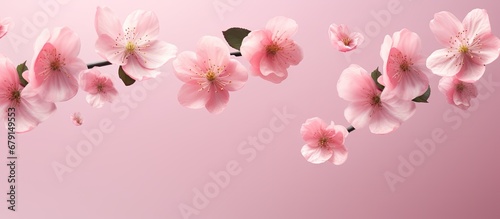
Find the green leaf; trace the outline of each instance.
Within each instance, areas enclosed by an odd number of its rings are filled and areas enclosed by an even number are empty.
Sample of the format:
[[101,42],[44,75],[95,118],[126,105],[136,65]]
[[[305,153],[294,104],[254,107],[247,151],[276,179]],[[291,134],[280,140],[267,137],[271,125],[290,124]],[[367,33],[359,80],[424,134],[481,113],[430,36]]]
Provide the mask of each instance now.
[[243,40],[250,32],[251,31],[243,28],[233,27],[234,28],[230,28],[227,30],[222,32],[224,36],[225,39],[231,47],[239,51]]
[[125,72],[122,68],[122,66],[120,66],[118,71],[120,79],[123,81],[126,86],[129,86],[135,83],[135,80],[133,79],[125,73]]
[[378,79],[381,75],[380,70],[379,72],[378,68],[374,70],[371,74],[371,76],[375,83],[377,87],[381,92],[385,87],[378,82]]
[[428,100],[430,96],[431,92],[430,86],[429,86],[426,92],[420,96],[413,99],[412,101],[417,102],[424,103],[428,103]]
[[17,71],[20,82],[21,85],[25,87],[28,83],[22,76],[23,73],[28,70],[27,66],[26,65],[26,61],[23,63],[18,65],[17,67]]

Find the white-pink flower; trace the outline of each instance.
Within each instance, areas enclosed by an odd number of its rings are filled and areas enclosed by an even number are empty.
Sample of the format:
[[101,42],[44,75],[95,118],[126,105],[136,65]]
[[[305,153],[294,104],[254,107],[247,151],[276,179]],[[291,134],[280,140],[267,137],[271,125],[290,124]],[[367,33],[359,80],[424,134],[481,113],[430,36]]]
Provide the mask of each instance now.
[[466,111],[470,106],[470,102],[472,98],[476,98],[478,95],[478,90],[474,83],[470,83],[461,81],[455,77],[443,77],[439,82],[438,89],[446,96],[448,103],[456,106]]
[[344,113],[346,119],[353,127],[358,128],[369,126],[371,132],[375,134],[385,134],[394,131],[400,126],[402,122],[410,118],[415,113],[415,104],[410,100],[401,99],[391,92],[381,92],[377,87],[375,83],[367,71],[361,67],[353,64],[343,71],[337,84],[338,93],[341,98],[350,102]]
[[411,100],[425,93],[429,86],[429,80],[425,73],[429,70],[425,67],[425,58],[420,54],[421,48],[421,42],[420,38],[417,34],[406,29],[401,29],[403,30],[394,33],[392,39],[388,34],[385,38],[381,48],[380,54],[384,62],[382,78],[386,92],[391,92],[403,99]]
[[[40,97],[36,91],[32,89],[31,84],[24,88],[20,83],[19,77],[13,63],[7,58],[1,55],[0,56],[0,117],[5,123],[7,128],[8,120],[11,116],[15,118],[15,128],[16,132],[20,133],[29,131],[36,127],[40,123],[47,119],[56,109],[55,104],[47,102],[40,98]],[[14,110],[9,110],[9,108],[14,108]],[[8,114],[13,113],[10,117]]]
[[101,108],[105,102],[112,103],[118,96],[118,91],[116,90],[110,77],[103,75],[96,67],[91,69],[87,70],[81,72],[79,77],[81,90],[88,92],[86,99],[89,104],[96,108]]
[[185,83],[181,88],[178,95],[178,99],[181,105],[189,108],[196,109],[205,107],[210,112],[216,114],[222,112],[225,108],[229,100],[229,91],[235,91],[241,89],[244,85],[248,78],[247,69],[239,62],[233,59],[230,59],[229,50],[225,43],[220,38],[209,36],[205,36],[198,42],[197,51],[195,52],[188,51],[180,53],[177,58],[173,61],[173,66],[175,70],[175,74],[179,79]]
[[66,101],[75,96],[78,90],[78,83],[76,77],[81,71],[87,69],[86,65],[78,56],[80,49],[80,39],[71,29],[64,27],[55,29],[51,32],[46,28],[36,40],[34,49],[35,53],[35,57],[29,72],[28,79],[29,83],[39,94],[45,100],[49,102],[55,102]]
[[288,74],[287,69],[292,65],[298,65],[303,58],[302,50],[291,37],[298,31],[298,25],[294,20],[284,17],[279,16],[269,20],[265,28],[265,29],[250,32],[248,36],[244,38],[240,49],[242,56],[250,62],[253,74],[259,76],[264,79],[276,83],[280,83],[287,78]]
[[7,17],[0,20],[0,39],[6,35],[10,29],[13,23],[11,18],[9,17]]
[[302,147],[301,152],[305,159],[310,162],[316,164],[322,163],[329,161],[336,165],[341,165],[347,160],[348,152],[344,145],[345,138],[347,137],[348,133],[347,129],[342,126],[333,124],[333,121],[327,126],[324,121],[316,117],[307,120],[302,126],[300,130],[303,140],[307,143]]
[[167,61],[175,57],[177,52],[177,47],[164,41],[158,40],[159,34],[159,23],[155,14],[150,11],[137,10],[131,13],[126,19],[123,25],[111,10],[106,7],[102,8],[98,6],[95,18],[95,27],[98,35],[98,39],[96,43],[96,50],[98,54],[113,64],[120,65],[126,74],[132,78],[140,81],[145,79],[154,78],[161,72],[157,69],[164,65]]
[[329,28],[329,34],[330,40],[334,48],[341,52],[347,52],[356,49],[358,45],[361,45],[364,41],[364,37],[361,33],[357,32],[352,32],[350,31],[348,26],[344,24],[336,25],[338,24],[331,24]]
[[426,63],[428,68],[436,75],[451,77],[456,76],[459,80],[467,82],[473,82],[479,80],[485,72],[485,65],[489,64],[498,58],[500,51],[500,40],[492,34],[488,15],[485,9],[475,9],[468,13],[461,23],[452,13],[444,11],[435,14],[433,19],[430,23],[430,27],[436,38],[446,48],[437,50],[429,56]]
[[71,120],[75,126],[81,126],[83,123],[83,118],[82,118],[80,113],[78,112],[74,112],[76,113],[73,113],[70,117]]

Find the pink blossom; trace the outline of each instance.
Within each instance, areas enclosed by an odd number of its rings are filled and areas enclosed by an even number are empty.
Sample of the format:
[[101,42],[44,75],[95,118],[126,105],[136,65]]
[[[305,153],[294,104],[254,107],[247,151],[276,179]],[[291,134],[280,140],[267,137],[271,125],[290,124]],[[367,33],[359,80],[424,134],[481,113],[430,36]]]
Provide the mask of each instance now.
[[385,134],[394,131],[400,126],[402,122],[410,118],[415,113],[415,104],[410,100],[401,99],[392,93],[385,90],[382,92],[377,88],[375,83],[367,71],[358,65],[352,65],[345,69],[342,73],[337,84],[338,95],[343,99],[351,102],[344,112],[345,117],[351,124],[354,128],[361,128],[368,125],[372,133],[377,134]]
[[290,65],[298,65],[303,58],[302,50],[291,37],[297,32],[298,26],[294,20],[283,17],[275,17],[268,22],[264,30],[260,30],[252,31],[248,36],[244,38],[240,49],[242,56],[250,62],[253,74],[259,76],[264,79],[276,83],[281,83],[288,75],[288,69]]
[[331,24],[329,28],[329,35],[331,42],[335,49],[336,49],[342,52],[347,52],[356,49],[358,45],[361,45],[364,41],[364,37],[361,33],[357,32],[350,32],[349,28],[347,25],[341,24],[339,25],[335,24]]
[[159,68],[164,65],[167,61],[175,57],[177,51],[177,47],[164,41],[158,40],[159,34],[159,22],[154,12],[138,10],[131,13],[126,19],[123,25],[110,9],[106,7],[102,8],[98,6],[95,18],[95,27],[98,35],[98,39],[96,43],[96,50],[98,54],[113,64],[122,66],[124,72],[132,78],[140,81],[144,79],[153,78],[160,74]]
[[28,77],[28,81],[44,100],[51,102],[55,102],[66,101],[75,96],[78,90],[78,83],[76,77],[80,71],[87,69],[86,65],[82,60],[77,57],[80,51],[80,39],[73,31],[66,27],[54,29],[51,34],[46,28],[40,35],[35,42],[35,56],[33,65],[30,69]]
[[108,76],[104,75],[96,68],[94,68],[81,72],[79,77],[80,81],[80,86],[82,90],[88,92],[86,99],[89,104],[96,108],[101,108],[105,102],[111,103],[118,97],[118,92],[115,88],[112,81]]
[[394,33],[392,38],[387,35],[382,45],[380,54],[384,62],[383,69],[382,79],[385,86],[386,92],[393,92],[402,99],[411,100],[425,93],[429,86],[429,79],[425,74],[428,70],[425,65],[425,58],[420,54],[421,46],[421,40],[417,34],[406,29],[401,29],[403,30]]
[[0,39],[6,35],[9,30],[10,30],[13,23],[11,18],[9,17],[7,17],[0,20]]
[[346,161],[348,154],[347,150],[344,145],[345,138],[347,137],[348,133],[347,129],[341,125],[336,125],[332,122],[328,126],[319,118],[315,117],[307,120],[302,126],[300,132],[306,144],[302,147],[301,152],[305,159],[310,162],[316,164],[322,163],[329,161],[336,165],[341,165]]
[[472,98],[476,98],[478,95],[478,90],[475,84],[461,81],[455,77],[444,77],[439,81],[439,85],[438,87],[440,91],[446,96],[448,103],[456,106],[466,111],[470,106],[470,102]]
[[[15,113],[15,128],[16,132],[20,133],[29,131],[36,127],[40,123],[47,119],[55,110],[56,108],[55,104],[44,101],[30,85],[23,87],[20,83],[19,77],[17,73],[16,68],[12,62],[7,58],[0,55],[0,116],[4,121],[7,127],[9,115],[8,113]],[[14,107],[14,111],[8,109]]]
[[485,65],[489,64],[498,58],[500,51],[500,40],[492,34],[488,15],[485,9],[475,9],[468,13],[461,23],[454,15],[445,11],[434,14],[434,18],[430,23],[430,27],[436,38],[446,48],[437,50],[429,56],[426,63],[428,68],[431,69],[434,74],[447,77],[455,76],[460,80],[466,82],[473,82],[479,80],[485,72]]
[[229,100],[229,91],[235,91],[241,89],[249,77],[246,68],[239,62],[230,58],[229,49],[221,39],[210,36],[204,36],[198,43],[196,52],[187,51],[182,53],[174,60],[173,65],[177,77],[185,83],[180,89],[178,97],[180,104],[188,108],[197,109],[205,107],[210,112],[216,114],[222,112],[226,106]]
[[83,123],[83,118],[82,118],[80,113],[78,112],[73,113],[70,117],[70,118],[75,126],[81,126]]

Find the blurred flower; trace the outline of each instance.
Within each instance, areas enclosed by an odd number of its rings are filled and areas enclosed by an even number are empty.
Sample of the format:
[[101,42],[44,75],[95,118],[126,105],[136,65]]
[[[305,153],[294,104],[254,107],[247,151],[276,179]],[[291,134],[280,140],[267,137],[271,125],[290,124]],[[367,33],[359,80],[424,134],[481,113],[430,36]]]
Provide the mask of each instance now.
[[435,14],[433,19],[430,23],[430,27],[436,38],[446,48],[437,50],[430,55],[427,60],[427,66],[434,74],[442,76],[456,76],[459,80],[467,82],[473,82],[479,80],[485,72],[485,65],[489,64],[498,58],[500,51],[500,40],[492,34],[488,15],[485,9],[475,9],[468,13],[462,23],[450,12],[443,11]]
[[448,103],[456,106],[466,111],[470,106],[470,99],[478,97],[478,89],[473,83],[469,83],[461,81],[455,77],[443,77],[439,82],[438,89],[446,96]]
[[329,161],[336,165],[340,165],[344,163],[347,158],[348,154],[347,150],[344,145],[345,138],[347,137],[348,133],[347,129],[341,125],[336,125],[332,122],[328,126],[319,118],[315,117],[307,120],[302,126],[300,132],[306,144],[302,147],[301,152],[305,159],[310,162],[316,164],[322,163]]
[[131,13],[126,19],[123,25],[110,9],[106,7],[102,8],[98,6],[95,18],[95,27],[98,35],[98,39],[96,43],[96,50],[98,54],[113,64],[120,65],[126,74],[132,78],[140,81],[144,79],[154,78],[161,73],[157,69],[164,65],[167,61],[175,57],[177,51],[177,47],[164,41],[158,40],[159,34],[159,22],[154,12],[138,10]]
[[349,28],[347,25],[341,24],[339,25],[335,24],[331,24],[329,28],[329,35],[331,42],[335,49],[336,49],[341,52],[347,52],[356,49],[358,45],[361,45],[364,41],[364,37],[361,33],[357,32],[350,32]]
[[83,123],[83,118],[82,118],[80,113],[78,112],[74,112],[76,113],[73,113],[70,117],[72,121],[75,126],[81,126]]
[[284,17],[276,17],[267,22],[265,29],[261,30],[252,31],[248,36],[243,39],[240,50],[242,54],[251,64],[253,74],[259,76],[264,79],[276,83],[281,83],[288,75],[287,68],[291,65],[296,65],[300,63],[303,58],[302,49],[290,38],[297,32],[298,26],[294,20]]
[[357,65],[352,65],[345,69],[342,73],[337,84],[338,95],[343,99],[351,102],[345,110],[344,115],[349,123],[356,128],[361,128],[368,125],[372,133],[377,134],[385,134],[396,130],[402,122],[410,118],[415,113],[415,104],[410,100],[405,100],[398,97],[390,92],[380,91],[371,77],[365,69]]
[[[36,91],[33,90],[30,84],[26,87],[23,87],[20,83],[19,77],[17,73],[16,68],[10,60],[0,54],[0,118],[5,121],[6,128],[8,123],[9,113],[15,113],[15,128],[16,132],[20,133],[29,131],[36,127],[40,123],[47,119],[56,109],[56,107],[54,103],[47,102],[40,98]],[[14,107],[14,111],[7,110]]]
[[248,78],[247,69],[239,62],[230,58],[229,49],[221,39],[210,36],[204,36],[198,43],[197,49],[196,53],[189,51],[183,52],[174,60],[173,65],[177,77],[185,83],[181,88],[178,95],[178,99],[181,105],[189,108],[196,109],[205,107],[209,112],[217,114],[223,111],[229,100],[229,91],[235,91],[241,89],[244,85]]
[[46,28],[40,35],[35,42],[35,56],[33,65],[29,71],[29,83],[39,94],[43,98],[49,102],[55,102],[66,101],[75,96],[78,90],[78,84],[76,76],[81,71],[87,69],[86,64],[77,57],[80,51],[80,39],[73,31],[66,27],[54,29],[51,34]]
[[79,77],[80,81],[80,86],[82,90],[88,92],[86,99],[89,104],[96,108],[101,108],[104,104],[106,102],[112,103],[118,96],[118,92],[115,88],[111,79],[107,75],[102,75],[100,71],[96,67],[91,69],[87,70],[81,72]]
[[13,23],[11,18],[9,17],[7,17],[0,20],[0,39],[5,36],[10,29]]
[[420,55],[421,45],[421,40],[417,34],[406,29],[401,29],[403,30],[394,33],[392,38],[387,35],[382,45],[380,54],[384,62],[383,69],[382,79],[385,86],[384,92],[394,92],[394,95],[398,95],[401,99],[411,100],[425,93],[429,86],[429,79],[425,74],[428,70],[425,65],[425,59]]

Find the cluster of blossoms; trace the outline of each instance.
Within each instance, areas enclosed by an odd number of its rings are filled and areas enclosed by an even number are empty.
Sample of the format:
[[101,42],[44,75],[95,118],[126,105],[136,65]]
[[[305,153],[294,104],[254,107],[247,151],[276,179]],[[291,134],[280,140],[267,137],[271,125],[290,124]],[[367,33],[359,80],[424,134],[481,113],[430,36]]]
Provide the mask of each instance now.
[[[79,58],[80,46],[80,39],[74,31],[67,27],[56,28],[51,31],[44,29],[34,43],[34,55],[28,68],[25,62],[16,67],[8,58],[0,55],[0,115],[7,125],[7,112],[9,108],[16,108],[16,132],[20,133],[29,131],[48,118],[56,109],[56,103],[67,101],[75,97],[79,89],[87,92],[86,101],[93,107],[100,108],[106,103],[113,102],[119,95],[110,76],[101,72],[97,66],[114,65],[118,66],[118,76],[128,86],[137,81],[141,81],[157,77],[161,73],[158,69],[172,59],[175,74],[184,84],[179,91],[178,98],[181,105],[190,108],[205,108],[211,113],[221,113],[227,106],[229,99],[229,91],[236,91],[243,87],[248,78],[248,71],[239,61],[230,58],[230,55],[242,56],[250,62],[253,74],[273,83],[281,83],[288,75],[287,69],[292,65],[298,65],[302,59],[302,50],[291,38],[297,31],[298,24],[291,19],[283,17],[275,17],[268,22],[264,29],[252,31],[240,28],[235,32],[227,31],[223,33],[230,46],[240,51],[232,54],[224,41],[217,37],[205,36],[200,39],[196,52],[186,51],[177,55],[177,47],[169,43],[159,40],[159,20],[153,12],[138,10],[131,13],[122,23],[108,7],[98,7],[95,16],[95,27],[98,37],[95,47],[96,53],[107,61],[88,65]],[[12,22],[10,18],[0,19],[0,39],[11,29]],[[83,119],[80,113],[74,113],[70,118],[76,126],[82,125]],[[237,46],[233,45],[236,39]]]
[[[394,131],[414,114],[416,109],[416,102],[426,102],[430,94],[429,80],[426,75],[428,71],[444,77],[439,81],[439,89],[446,97],[449,103],[465,110],[470,106],[470,100],[478,95],[477,89],[474,84],[485,73],[485,66],[497,59],[500,53],[500,40],[492,34],[488,16],[485,9],[473,9],[461,23],[451,12],[438,12],[430,23],[430,28],[439,42],[447,47],[436,51],[427,58],[420,53],[421,47],[421,40],[417,34],[406,29],[396,32],[392,36],[386,36],[381,46],[380,55],[383,61],[382,73],[375,69],[371,74],[358,65],[351,65],[341,73],[337,86],[338,93],[341,98],[350,102],[344,113],[345,118],[352,126],[349,131],[367,126],[373,134],[386,134]],[[344,144],[345,139],[349,133],[346,128],[332,123],[328,127],[320,118],[313,118],[308,120],[302,125],[301,132],[303,139],[306,143],[302,148],[301,152],[305,159],[312,163],[321,163],[329,161],[337,165],[342,164],[346,159],[348,154]],[[351,33],[346,25],[331,24],[329,31],[330,38],[334,47],[341,52],[347,52],[354,49],[363,42],[363,36],[359,33]]]

